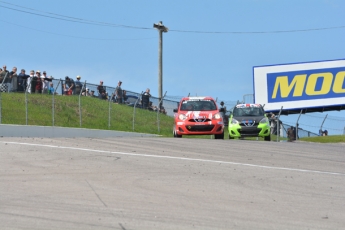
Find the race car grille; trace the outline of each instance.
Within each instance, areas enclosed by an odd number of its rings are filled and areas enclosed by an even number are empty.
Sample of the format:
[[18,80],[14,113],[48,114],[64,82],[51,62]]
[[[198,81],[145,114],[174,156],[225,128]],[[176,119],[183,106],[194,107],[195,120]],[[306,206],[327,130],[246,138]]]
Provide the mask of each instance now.
[[204,119],[202,118],[197,119],[199,118],[193,118],[188,120],[190,122],[207,122],[211,121],[211,119],[205,118]]
[[261,130],[262,129],[258,129],[255,127],[242,127],[242,128],[238,130],[240,134],[244,136],[249,135],[255,135],[255,136],[259,134]]
[[187,129],[192,132],[195,131],[193,132],[206,131],[211,131],[214,127],[214,125],[199,125],[195,126],[189,125],[191,126],[186,126]]
[[245,122],[239,124],[241,125],[239,126],[244,127],[257,127],[258,125],[258,123],[243,123]]

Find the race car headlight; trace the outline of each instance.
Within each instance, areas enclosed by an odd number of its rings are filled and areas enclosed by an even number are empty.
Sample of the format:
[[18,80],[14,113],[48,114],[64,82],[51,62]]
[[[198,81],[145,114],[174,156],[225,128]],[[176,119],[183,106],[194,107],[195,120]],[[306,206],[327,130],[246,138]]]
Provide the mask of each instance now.
[[239,124],[239,121],[233,118],[231,121],[231,124]]
[[260,119],[260,123],[268,123],[268,118],[266,117],[261,120]]
[[216,120],[221,119],[221,115],[218,113],[217,112],[214,116],[213,115],[214,119],[218,119]]
[[179,114],[178,118],[183,121],[186,120],[186,116],[183,114]]

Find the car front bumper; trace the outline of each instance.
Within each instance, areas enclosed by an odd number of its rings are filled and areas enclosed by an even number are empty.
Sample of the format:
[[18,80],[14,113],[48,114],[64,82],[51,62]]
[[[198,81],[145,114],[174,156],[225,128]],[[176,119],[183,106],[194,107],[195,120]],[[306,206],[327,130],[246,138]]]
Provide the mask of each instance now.
[[177,122],[175,125],[175,130],[178,135],[205,135],[222,134],[224,131],[224,125],[222,121],[215,121],[213,122],[200,122],[196,123],[188,122]]
[[262,137],[269,136],[270,134],[270,126],[267,124],[259,124],[258,126],[252,127],[242,126],[238,124],[229,124],[228,129],[230,137],[238,137],[236,138],[245,137]]

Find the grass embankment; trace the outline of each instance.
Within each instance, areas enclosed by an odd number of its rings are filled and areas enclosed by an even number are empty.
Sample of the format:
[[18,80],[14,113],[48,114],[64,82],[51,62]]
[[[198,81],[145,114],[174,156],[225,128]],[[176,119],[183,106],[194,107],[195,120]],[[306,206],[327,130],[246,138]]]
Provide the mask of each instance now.
[[[27,116],[26,112],[25,94],[15,93],[1,93],[1,124],[8,124],[34,125],[45,126],[51,126],[70,127],[96,129],[126,131],[133,132],[157,134],[165,136],[172,136],[173,118],[163,114],[158,114],[159,122],[157,118],[157,113],[151,111],[139,109],[135,109],[135,114],[133,107],[111,103],[97,98],[85,97],[81,97],[81,114],[79,110],[79,100],[78,96],[64,96],[56,95],[54,98],[54,117],[53,114],[53,99],[52,95],[33,94],[27,94]],[[133,127],[133,116],[134,118],[134,130]],[[159,123],[159,132],[158,129],[158,121]]]
[[[172,137],[173,118],[159,113],[159,132],[158,127],[157,113],[140,109],[136,109],[134,114],[134,108],[128,106],[111,103],[97,98],[81,97],[81,114],[79,111],[79,100],[78,96],[64,96],[56,95],[54,98],[54,117],[52,116],[53,112],[53,99],[52,95],[32,94],[27,94],[27,119],[26,116],[26,111],[25,94],[21,93],[1,93],[1,124],[13,124],[28,125],[51,126],[69,127],[110,130],[158,134],[167,137]],[[327,143],[337,143],[341,142],[345,143],[345,136],[327,136],[300,138],[300,141]],[[184,136],[184,138],[201,138],[210,139],[214,137],[210,135],[202,135],[200,136]],[[225,126],[224,139],[228,139],[228,130]],[[272,135],[271,140],[276,140],[276,136]],[[133,115],[134,117],[134,130],[133,127]],[[280,140],[286,140],[286,138],[280,138]],[[262,137],[257,139],[263,141]],[[253,140],[257,138],[247,138]],[[81,115],[81,125],[80,122],[80,113]]]
[[325,136],[309,137],[301,138],[298,140],[303,141],[310,142],[327,143],[345,143],[345,135],[333,135],[329,136]]

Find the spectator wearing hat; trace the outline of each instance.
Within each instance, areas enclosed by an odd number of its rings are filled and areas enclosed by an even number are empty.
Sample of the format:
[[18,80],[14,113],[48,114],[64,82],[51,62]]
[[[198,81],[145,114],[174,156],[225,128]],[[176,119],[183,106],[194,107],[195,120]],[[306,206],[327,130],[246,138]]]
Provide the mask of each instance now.
[[81,78],[82,77],[78,75],[76,78],[75,85],[75,93],[76,95],[80,95],[80,93],[82,89],[82,83],[80,82]]
[[25,73],[25,69],[21,69],[21,73],[18,74],[17,81],[17,90],[18,92],[22,92],[25,91],[27,84],[26,85],[27,81],[27,80],[29,77],[30,76]]
[[96,92],[93,90],[91,90],[90,97],[96,97],[94,93]]
[[104,86],[103,85],[103,81],[100,81],[100,83],[97,88],[98,92],[98,96],[100,100],[101,99],[106,100],[106,90]]
[[89,88],[86,88],[86,90],[82,92],[82,95],[85,96],[90,96],[90,93]]
[[32,70],[31,69],[29,77],[28,76],[26,85],[26,90],[28,93],[35,92],[31,90],[32,88],[32,86],[33,80],[35,76],[35,72],[36,71]]
[[122,83],[122,81],[118,81],[118,84],[116,88],[115,89],[115,96],[117,103],[122,104],[123,102],[123,91],[121,87]]
[[31,93],[35,93],[36,91],[36,85],[38,81],[39,78],[40,80],[40,70],[37,70],[35,74],[31,79],[30,86],[30,91]]

